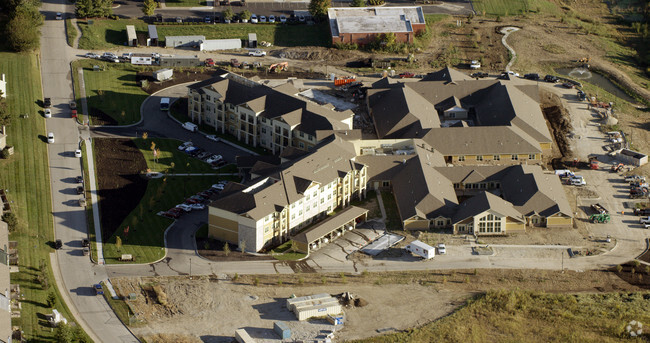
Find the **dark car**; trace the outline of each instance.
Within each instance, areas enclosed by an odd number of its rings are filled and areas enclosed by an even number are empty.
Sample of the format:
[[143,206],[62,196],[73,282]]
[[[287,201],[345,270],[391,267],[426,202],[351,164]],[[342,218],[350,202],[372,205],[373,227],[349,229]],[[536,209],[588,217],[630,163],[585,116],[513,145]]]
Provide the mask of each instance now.
[[81,176],[77,176],[76,178],[76,182],[79,183],[83,183],[83,177]]
[[76,102],[75,101],[71,101],[69,104],[71,110],[76,110],[77,108]]
[[580,90],[578,90],[577,94],[578,98],[580,101],[584,101],[586,98],[586,93],[584,91]]
[[538,74],[534,73],[528,73],[530,74],[525,74],[524,77],[525,79],[534,80],[539,80],[540,78],[540,76]]
[[574,84],[569,82],[566,82],[562,84],[563,87],[564,85],[564,87],[569,89],[573,89],[575,86]]
[[168,212],[164,212],[163,215],[164,216],[171,218],[176,219],[180,218],[180,214],[179,212],[175,212],[167,211]]
[[51,98],[44,98],[44,107],[47,108],[51,107]]
[[557,77],[553,75],[546,75],[544,78],[545,81],[548,82],[553,83],[557,83],[559,81],[558,77]]
[[84,187],[80,185],[81,186],[77,186],[76,189],[77,194],[83,194],[84,192]]
[[61,239],[57,239],[54,244],[55,249],[61,249],[63,244],[62,245],[62,241]]
[[470,75],[470,76],[474,78],[484,78],[489,76],[488,73],[484,72],[477,72]]
[[93,288],[95,291],[96,295],[103,295],[104,293],[104,292],[103,288],[101,284],[95,284],[94,283]]
[[89,247],[90,243],[89,245],[89,240],[87,239],[82,239],[82,247]]

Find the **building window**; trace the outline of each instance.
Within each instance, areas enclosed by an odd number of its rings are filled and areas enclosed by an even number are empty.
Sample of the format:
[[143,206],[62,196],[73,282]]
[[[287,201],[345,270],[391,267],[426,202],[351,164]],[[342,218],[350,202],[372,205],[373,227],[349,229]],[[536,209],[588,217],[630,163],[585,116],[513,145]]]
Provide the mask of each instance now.
[[261,118],[261,122],[264,123],[266,123],[266,119],[265,118]]
[[266,134],[266,129],[267,128],[263,127],[262,126],[261,131],[263,134]]
[[299,142],[299,147],[302,149],[304,149],[304,143],[303,142]]
[[328,194],[328,195],[327,199],[330,200],[332,196],[332,194]]
[[390,181],[383,181],[382,184],[383,187],[389,187],[390,185]]
[[535,154],[529,154],[528,158],[533,160],[537,158],[536,157]]
[[206,95],[206,100],[210,101],[211,100],[211,96],[210,95]]
[[514,154],[512,156],[511,154],[511,159],[514,160],[518,160],[518,155]]
[[494,155],[493,158],[493,160],[498,161],[500,160],[500,155]]
[[480,218],[478,225],[479,233],[496,233],[501,232],[501,218],[492,214],[488,214]]
[[461,162],[465,161],[465,156],[458,156],[458,161]]
[[298,215],[300,215],[301,217],[302,213],[302,209],[301,211],[300,209]]
[[440,227],[444,225],[444,221],[442,220],[438,220],[436,224],[439,228]]
[[291,216],[291,219],[294,220],[295,218],[295,214],[294,212]]
[[308,135],[308,139],[309,141],[313,141],[314,139],[315,138],[311,135]]
[[321,198],[320,201],[321,204],[323,204],[325,200],[325,198]]
[[477,161],[483,161],[483,156],[481,155],[477,155],[476,158]]
[[299,135],[302,139],[304,137],[304,133],[303,132],[299,132]]

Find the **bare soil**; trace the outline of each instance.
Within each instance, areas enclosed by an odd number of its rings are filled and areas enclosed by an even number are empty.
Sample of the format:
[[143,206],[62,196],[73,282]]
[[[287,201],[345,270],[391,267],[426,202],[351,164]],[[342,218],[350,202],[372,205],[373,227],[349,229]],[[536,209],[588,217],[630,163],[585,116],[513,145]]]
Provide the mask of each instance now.
[[[336,336],[340,341],[364,338],[395,330],[406,330],[444,317],[462,305],[472,295],[494,289],[534,289],[545,292],[593,292],[636,291],[649,288],[648,282],[629,284],[615,272],[607,271],[572,272],[527,270],[460,270],[446,271],[347,274],[343,277],[339,274],[246,275],[232,281],[224,277],[202,277],[191,280],[185,277],[161,278],[113,278],[112,282],[120,296],[135,292],[138,299],[128,302],[133,311],[145,323],[131,328],[137,335],[156,338],[155,342],[193,342],[200,337],[203,342],[232,342],[235,329],[243,327],[265,342],[280,341],[271,332],[274,320],[282,320],[288,323],[295,334],[306,339],[310,334],[315,335],[320,329],[329,327],[322,321],[300,322],[284,307],[286,298],[293,294],[298,296],[321,293],[338,294],[347,291],[362,299],[366,306],[345,308],[345,326]],[[162,305],[152,285],[157,286],[166,301]],[[643,275],[643,280],[650,280],[650,276]]]
[[147,188],[147,180],[141,177],[139,173],[147,168],[145,159],[131,139],[102,139],[94,139],[94,148],[96,159],[96,170],[98,178],[98,190],[100,214],[102,221],[102,233],[104,241],[110,238],[129,213],[135,208],[142,198]]
[[[274,258],[269,256],[260,256],[248,254],[245,254],[239,251],[231,251],[227,253],[224,250],[225,243],[221,241],[214,239],[202,237],[196,239],[198,249],[198,254],[203,257],[213,261],[242,261],[265,260],[274,260]],[[237,247],[229,244],[229,249],[234,249]]]

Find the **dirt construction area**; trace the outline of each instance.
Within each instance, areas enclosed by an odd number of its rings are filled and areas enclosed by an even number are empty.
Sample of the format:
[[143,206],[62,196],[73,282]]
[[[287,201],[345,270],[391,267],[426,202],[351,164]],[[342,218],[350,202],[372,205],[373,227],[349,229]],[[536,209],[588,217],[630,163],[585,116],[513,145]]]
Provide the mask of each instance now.
[[417,272],[341,274],[314,274],[243,276],[234,281],[224,275],[218,277],[196,277],[192,280],[186,277],[170,278],[116,278],[111,280],[119,295],[136,293],[136,300],[127,301],[140,323],[131,327],[134,333],[150,342],[233,342],[235,329],[243,328],[259,342],[281,342],[273,330],[273,321],[285,321],[292,330],[292,338],[305,340],[322,338],[335,327],[322,319],[299,322],[285,307],[286,299],[293,294],[297,296],[325,293],[334,295],[349,292],[361,299],[358,307],[344,308],[345,324],[336,330],[336,341],[360,339],[419,326],[445,316],[461,306],[470,295],[490,289],[534,289],[547,292],[603,292],[640,290],[639,286],[630,285],[618,277],[615,272],[599,271],[576,272],[512,270],[474,270]]

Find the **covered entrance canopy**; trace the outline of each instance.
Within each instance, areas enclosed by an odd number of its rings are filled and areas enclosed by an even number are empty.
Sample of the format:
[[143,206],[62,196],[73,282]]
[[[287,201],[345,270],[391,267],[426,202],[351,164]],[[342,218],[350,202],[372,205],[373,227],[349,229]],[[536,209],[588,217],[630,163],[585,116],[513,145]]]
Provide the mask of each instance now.
[[292,238],[295,250],[308,254],[310,250],[317,248],[341,235],[347,230],[351,230],[356,227],[357,220],[362,221],[366,221],[368,210],[360,207],[350,206],[334,216],[323,221],[299,233]]

